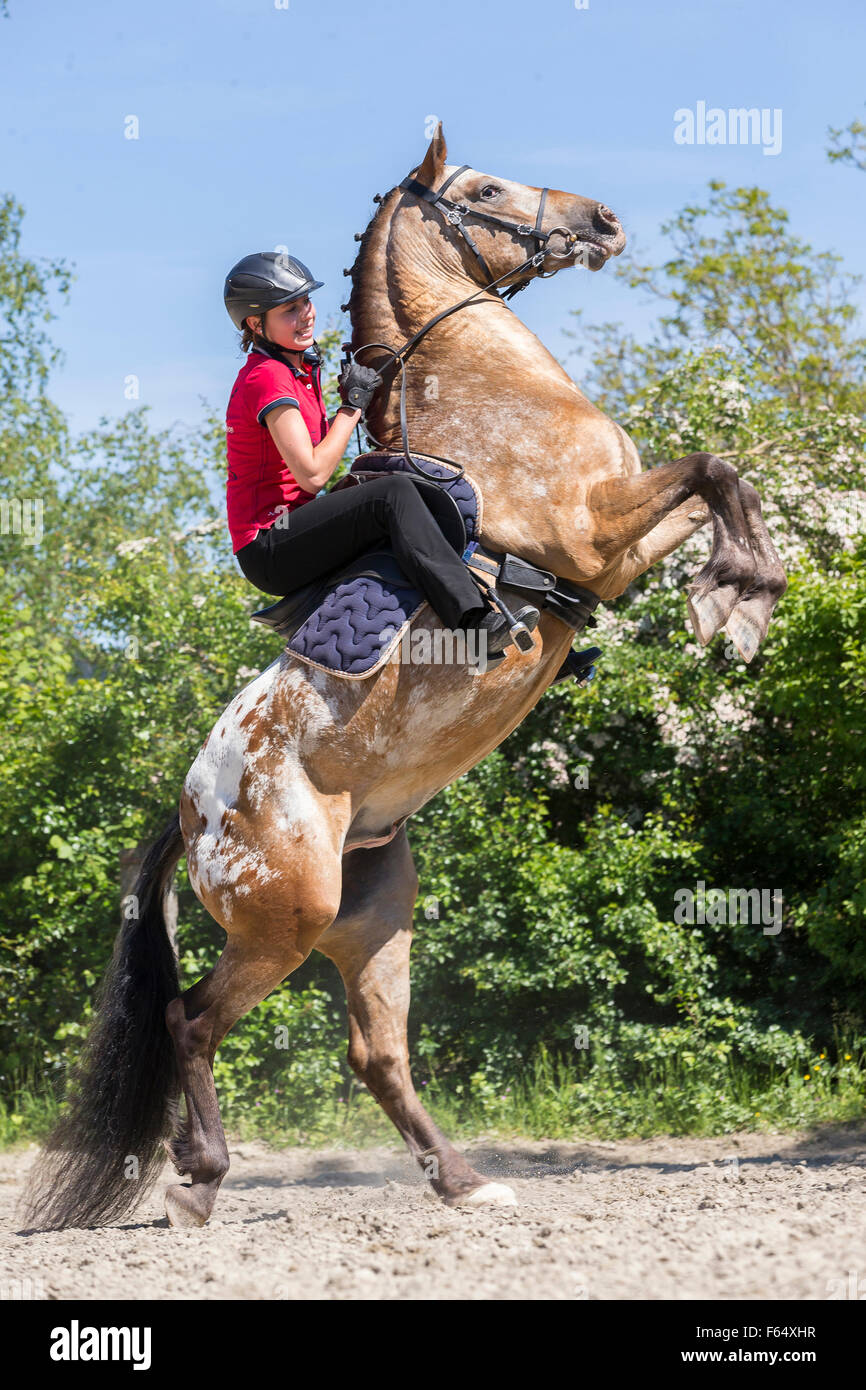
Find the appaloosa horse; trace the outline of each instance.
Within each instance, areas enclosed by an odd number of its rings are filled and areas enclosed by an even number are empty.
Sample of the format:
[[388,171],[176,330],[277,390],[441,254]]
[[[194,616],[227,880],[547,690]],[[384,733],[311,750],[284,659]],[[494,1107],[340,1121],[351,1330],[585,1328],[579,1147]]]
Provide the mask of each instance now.
[[[512,1189],[481,1177],[436,1127],[413,1090],[406,1037],[411,927],[417,880],[403,821],[502,742],[530,711],[558,673],[574,634],[561,619],[543,612],[532,651],[509,649],[506,660],[480,677],[466,665],[387,662],[370,679],[342,681],[284,652],[230,702],[191,767],[176,814],[145,861],[134,895],[138,914],[121,929],[67,1117],[48,1144],[31,1195],[33,1223],[60,1226],[116,1219],[130,1210],[157,1176],[183,1091],[187,1116],[168,1150],[189,1183],[168,1188],[165,1208],[173,1225],[200,1225],[208,1219],[229,1163],[212,1072],[215,1050],[229,1029],[317,949],[336,962],[348,993],[349,1060],[449,1205],[513,1204]],[[581,261],[596,270],[626,244],[617,216],[594,200],[449,166],[440,125],[415,176],[381,198],[352,270],[353,345],[402,345],[436,314],[475,292],[469,305],[442,319],[416,344],[407,365],[407,407],[415,447],[456,460],[482,488],[484,544],[528,560],[609,600],[711,518],[712,554],[690,588],[689,612],[701,643],[723,627],[748,661],[763,637],[786,579],[762,520],[758,496],[728,462],[701,452],[644,472],[629,436],[588,401],[551,355],[488,284],[510,285]],[[216,967],[181,996],[164,921],[163,895],[184,852],[191,884],[228,939]],[[397,381],[393,374],[369,411],[372,436],[400,451]],[[389,352],[368,348],[363,361],[386,368]],[[434,197],[454,175],[447,203]],[[429,607],[415,621],[439,626]]]

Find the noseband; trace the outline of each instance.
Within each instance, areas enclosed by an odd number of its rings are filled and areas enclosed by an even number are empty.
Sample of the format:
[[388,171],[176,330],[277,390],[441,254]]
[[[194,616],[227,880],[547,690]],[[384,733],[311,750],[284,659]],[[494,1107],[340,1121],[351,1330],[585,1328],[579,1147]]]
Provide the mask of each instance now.
[[[533,275],[527,275],[500,293],[497,287],[503,280],[532,268],[537,272],[537,278],[550,278],[557,270],[544,273],[540,268],[548,254],[562,260],[569,257],[578,236],[568,228],[556,227],[547,232],[541,230],[548,188],[542,190],[534,226],[512,222],[450,200],[443,196],[452,183],[471,166],[463,165],[447,178],[438,190],[431,189],[409,175],[398,186],[442,211],[448,223],[460,232],[476,259],[488,282],[464,299],[435,315],[397,350],[384,343],[368,343],[357,349],[354,355],[373,347],[389,352],[393,361],[387,366],[399,366],[401,371],[400,418],[403,453],[408,467],[442,487],[443,481],[417,464],[410,454],[406,410],[406,379],[405,361],[421,340],[438,322],[489,291],[504,301],[529,285]],[[532,237],[538,248],[520,264],[495,279],[465,224],[465,217],[471,217],[506,228],[520,236]],[[565,237],[566,250],[561,253],[551,252],[548,243],[555,234]],[[465,468],[439,456],[428,454],[429,458],[439,459],[459,470],[450,484],[463,476]],[[365,422],[365,433],[377,449],[383,448],[372,434]],[[350,345],[343,345],[347,354]]]

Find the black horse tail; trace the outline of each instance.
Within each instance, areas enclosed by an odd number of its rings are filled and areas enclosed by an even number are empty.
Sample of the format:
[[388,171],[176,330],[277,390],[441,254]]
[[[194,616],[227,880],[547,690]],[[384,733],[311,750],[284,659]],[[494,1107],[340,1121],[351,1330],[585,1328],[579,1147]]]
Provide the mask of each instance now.
[[118,933],[113,956],[99,992],[95,1014],[80,1061],[71,1078],[68,1108],[49,1138],[35,1168],[25,1200],[27,1224],[40,1230],[114,1222],[126,1216],[153,1186],[166,1158],[161,1144],[174,1123],[179,1089],[173,1042],[164,1020],[167,1004],[179,994],[177,963],[165,921],[165,899],[184,846],[177,814],[147,853],[126,908],[130,914]]

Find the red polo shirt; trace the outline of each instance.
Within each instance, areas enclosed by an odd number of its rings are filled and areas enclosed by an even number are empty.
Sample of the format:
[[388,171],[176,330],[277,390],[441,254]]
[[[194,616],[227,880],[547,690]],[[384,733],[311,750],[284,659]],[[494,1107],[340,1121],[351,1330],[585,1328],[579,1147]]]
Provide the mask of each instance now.
[[270,410],[283,403],[299,409],[314,445],[319,444],[329,428],[322,394],[320,365],[305,362],[302,370],[294,368],[253,348],[239,372],[232,391],[226,415],[227,443],[227,512],[234,553],[255,538],[258,530],[269,528],[282,513],[310,501],[314,496],[299,485],[278,451],[265,421]]

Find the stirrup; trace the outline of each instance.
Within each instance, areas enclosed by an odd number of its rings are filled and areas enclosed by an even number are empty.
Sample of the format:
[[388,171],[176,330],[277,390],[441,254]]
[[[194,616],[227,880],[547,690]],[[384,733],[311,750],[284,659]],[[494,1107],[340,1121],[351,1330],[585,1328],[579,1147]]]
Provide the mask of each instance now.
[[578,686],[584,688],[596,677],[596,663],[603,653],[599,647],[591,647],[580,651],[570,650],[552,684],[553,685],[572,678],[576,678]]
[[526,653],[535,647],[535,637],[533,631],[537,626],[540,616],[539,610],[530,604],[522,606],[516,614],[512,612],[496,589],[491,585],[487,591],[488,598],[502,613],[508,622],[510,638],[519,651]]

